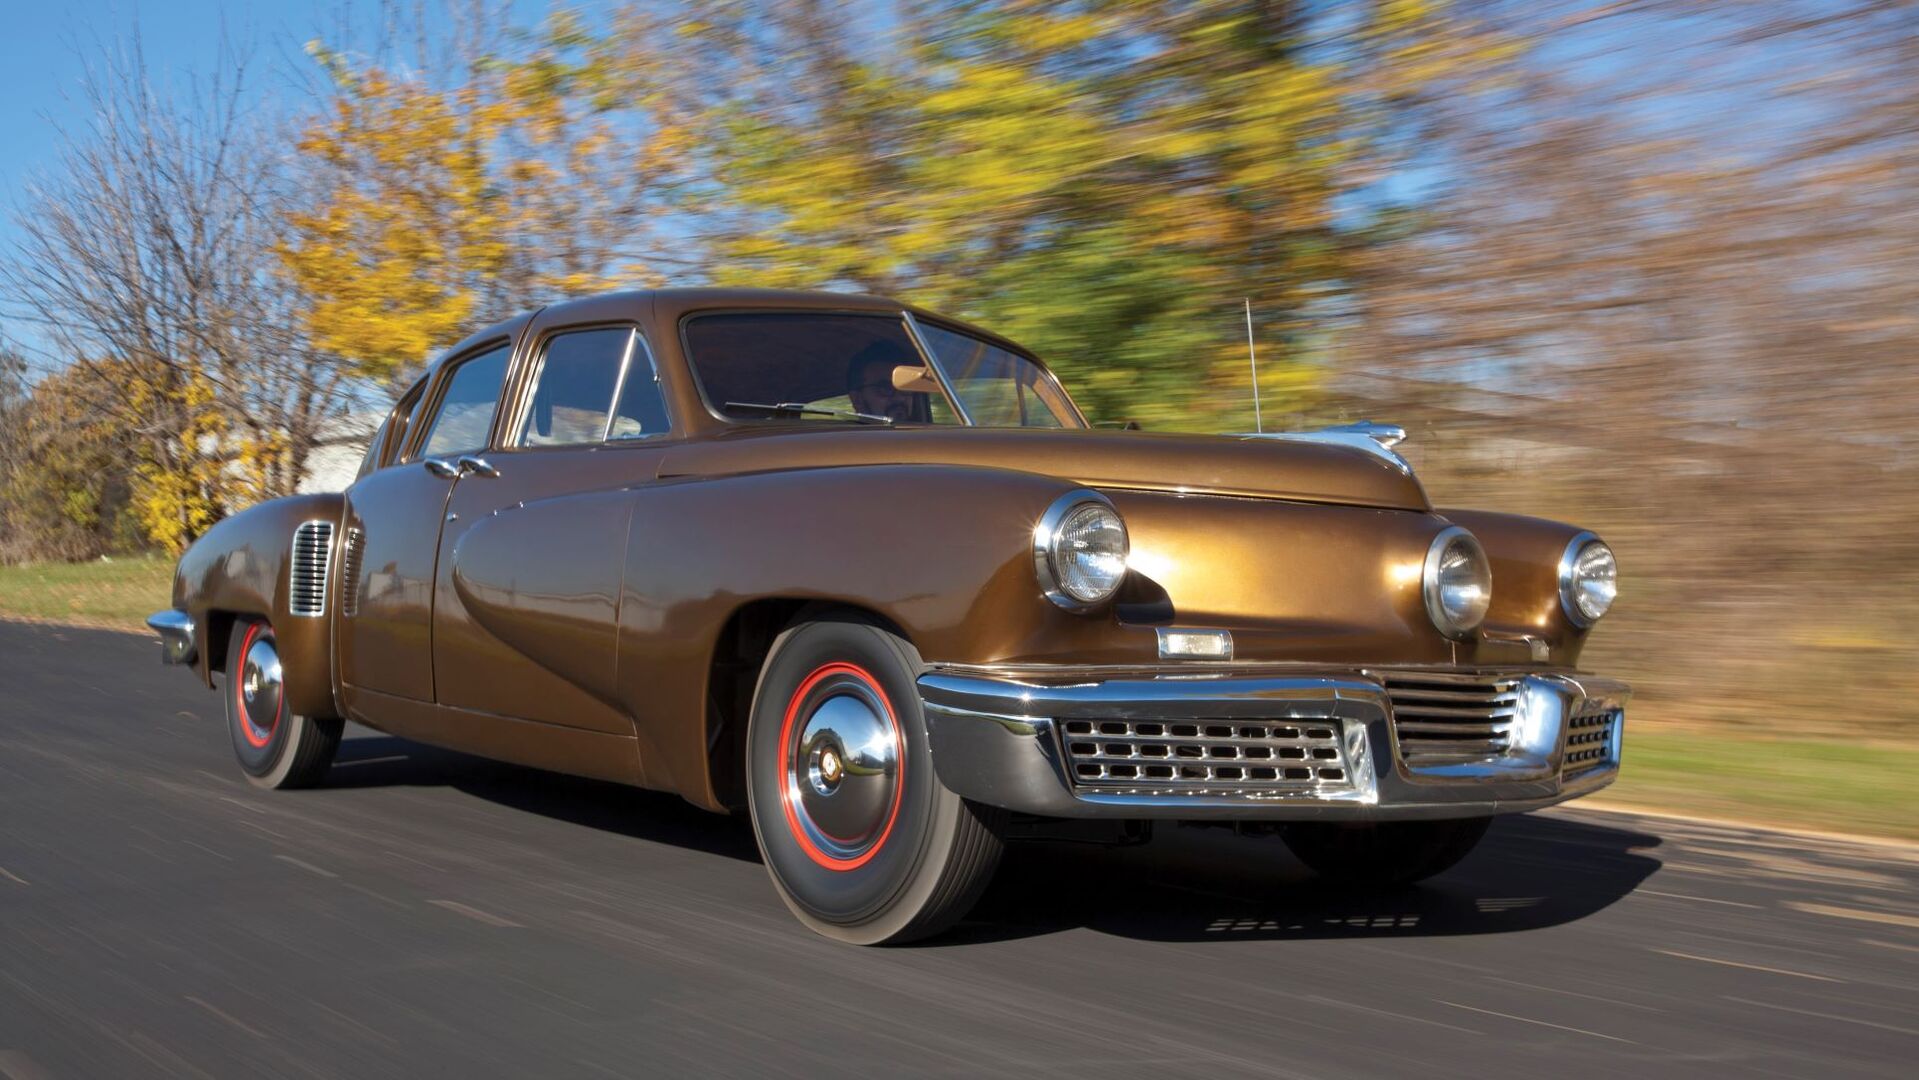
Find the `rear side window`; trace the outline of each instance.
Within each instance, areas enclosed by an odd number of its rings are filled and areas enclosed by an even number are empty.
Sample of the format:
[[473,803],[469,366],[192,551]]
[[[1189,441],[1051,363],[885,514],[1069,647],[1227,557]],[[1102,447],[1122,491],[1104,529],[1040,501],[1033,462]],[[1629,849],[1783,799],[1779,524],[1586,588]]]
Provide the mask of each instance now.
[[460,362],[450,375],[436,411],[427,419],[428,429],[419,455],[425,457],[446,457],[485,449],[493,416],[499,399],[510,350],[508,345],[502,345]]
[[549,338],[537,363],[532,392],[518,435],[518,445],[531,447],[596,443],[608,438],[621,439],[642,438],[666,433],[665,415],[651,360],[642,338],[630,327],[570,331]]
[[416,411],[423,393],[426,381],[423,377],[404,393],[371,438],[357,476],[364,476],[388,463],[404,442],[411,417]]

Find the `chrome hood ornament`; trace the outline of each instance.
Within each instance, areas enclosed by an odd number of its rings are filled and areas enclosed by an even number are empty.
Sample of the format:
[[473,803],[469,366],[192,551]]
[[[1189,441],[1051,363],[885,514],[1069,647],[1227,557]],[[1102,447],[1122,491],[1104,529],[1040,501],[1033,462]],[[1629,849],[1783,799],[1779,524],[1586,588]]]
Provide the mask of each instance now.
[[1351,423],[1298,432],[1242,433],[1242,437],[1318,443],[1352,447],[1387,462],[1407,476],[1414,475],[1411,465],[1391,448],[1406,440],[1407,432],[1402,426],[1364,420]]

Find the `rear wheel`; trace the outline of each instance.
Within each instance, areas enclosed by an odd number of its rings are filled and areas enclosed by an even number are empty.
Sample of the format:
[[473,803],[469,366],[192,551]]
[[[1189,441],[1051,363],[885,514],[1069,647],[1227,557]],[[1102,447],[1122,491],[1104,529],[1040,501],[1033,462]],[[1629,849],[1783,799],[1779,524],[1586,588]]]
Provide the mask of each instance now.
[[289,713],[286,704],[282,668],[272,627],[264,621],[236,620],[230,633],[226,663],[225,710],[236,757],[244,774],[254,785],[271,789],[306,787],[318,784],[328,772],[340,740],[344,722],[338,719],[319,719]]
[[876,626],[857,621],[821,620],[794,626],[775,640],[756,691],[747,737],[747,782],[753,825],[766,865],[783,900],[801,921],[824,936],[855,944],[899,943],[931,935],[949,927],[972,907],[998,863],[1003,812],[968,802],[941,785],[934,773],[915,681],[922,665],[909,643]]
[[1450,820],[1355,823],[1304,822],[1287,825],[1280,834],[1289,848],[1299,859],[1323,877],[1344,883],[1383,886],[1407,884],[1428,878],[1452,867],[1470,853],[1486,832],[1491,817]]

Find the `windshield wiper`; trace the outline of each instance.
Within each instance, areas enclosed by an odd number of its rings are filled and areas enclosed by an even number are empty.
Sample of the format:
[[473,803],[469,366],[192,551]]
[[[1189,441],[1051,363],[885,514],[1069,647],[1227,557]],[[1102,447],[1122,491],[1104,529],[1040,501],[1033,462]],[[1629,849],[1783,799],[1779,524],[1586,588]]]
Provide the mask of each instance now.
[[723,405],[723,409],[755,411],[775,416],[795,416],[814,415],[825,416],[862,423],[890,425],[894,422],[890,417],[867,413],[818,407],[792,402],[773,404],[728,401]]

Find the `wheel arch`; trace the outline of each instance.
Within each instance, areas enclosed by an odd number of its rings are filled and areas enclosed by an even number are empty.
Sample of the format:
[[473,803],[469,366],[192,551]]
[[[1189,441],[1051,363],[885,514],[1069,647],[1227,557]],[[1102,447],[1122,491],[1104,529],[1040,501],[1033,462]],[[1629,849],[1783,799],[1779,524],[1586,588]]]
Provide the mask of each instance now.
[[746,806],[744,782],[746,728],[755,690],[775,641],[785,630],[808,622],[831,620],[863,622],[884,630],[911,643],[911,638],[899,625],[879,612],[855,603],[803,597],[764,597],[738,605],[725,621],[715,639],[708,664],[705,721],[708,789],[718,803],[732,811]]

